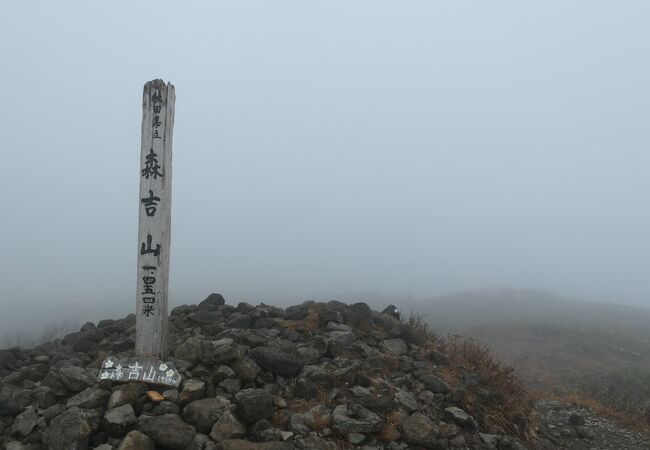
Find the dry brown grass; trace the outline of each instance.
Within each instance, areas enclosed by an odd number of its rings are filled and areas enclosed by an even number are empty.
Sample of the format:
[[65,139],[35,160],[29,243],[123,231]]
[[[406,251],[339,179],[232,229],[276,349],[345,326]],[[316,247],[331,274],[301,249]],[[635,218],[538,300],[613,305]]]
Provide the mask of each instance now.
[[323,414],[314,414],[314,421],[312,427],[313,430],[319,432],[326,428],[330,427],[330,419],[329,415]]
[[308,315],[305,319],[301,320],[296,320],[278,319],[277,322],[278,326],[285,329],[298,332],[313,332],[317,331],[320,327],[320,318],[318,310],[316,307],[312,307],[309,311]]
[[[497,360],[487,347],[469,338],[458,336],[442,337],[432,332],[423,315],[411,313],[408,322],[412,329],[413,334],[423,341],[422,346],[427,351],[439,351],[449,356],[450,364],[439,368],[436,374],[453,388],[462,385],[460,377],[463,372],[477,374],[480,381],[478,386],[467,388],[462,407],[476,419],[483,430],[493,433],[514,435],[528,442],[535,441],[533,421],[533,397],[515,373],[515,369]],[[490,395],[482,395],[481,390],[486,390]]]
[[303,320],[303,328],[305,331],[316,332],[320,327],[320,317],[318,311],[312,307],[309,312],[308,316]]
[[411,339],[424,347],[428,350],[434,349],[439,341],[439,336],[432,331],[426,320],[426,315],[421,314],[411,311],[408,319],[404,320],[408,324],[411,335],[409,336]]
[[288,402],[287,406],[289,411],[293,413],[304,413],[313,407],[319,404],[318,401],[314,400],[295,399]]
[[400,438],[401,434],[399,431],[399,427],[401,423],[401,417],[399,411],[395,410],[386,414],[383,426],[379,433],[379,437],[382,441],[387,442],[391,442],[395,441]]
[[468,388],[463,405],[471,413],[484,429],[497,433],[515,435],[527,441],[534,440],[533,413],[533,406],[534,398],[516,374],[514,368],[497,360],[486,346],[468,338],[457,336],[451,336],[442,340],[441,350],[449,356],[451,363],[449,367],[458,375],[464,372],[477,374],[480,381],[477,388],[487,388],[490,395],[479,395],[477,389]]
[[281,429],[285,429],[288,425],[290,418],[288,413],[284,411],[276,411],[271,418],[271,423],[272,423],[274,427]]
[[329,392],[329,390],[321,386],[318,386],[316,390],[316,400],[318,403],[322,405],[326,405],[330,403]]

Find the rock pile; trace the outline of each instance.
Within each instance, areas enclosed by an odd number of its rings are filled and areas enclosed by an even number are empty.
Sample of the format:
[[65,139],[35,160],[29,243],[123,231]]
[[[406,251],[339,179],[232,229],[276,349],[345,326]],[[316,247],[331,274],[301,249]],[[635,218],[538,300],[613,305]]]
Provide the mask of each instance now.
[[[0,448],[37,450],[112,449],[127,450],[180,449],[267,450],[360,448],[365,449],[525,449],[516,438],[486,433],[468,411],[462,410],[462,399],[466,384],[480,384],[472,374],[465,374],[464,380],[447,380],[440,370],[450,363],[444,354],[428,348],[418,331],[398,319],[395,308],[384,313],[373,311],[364,302],[350,305],[334,301],[326,303],[307,302],[284,309],[265,305],[226,305],[222,296],[214,293],[198,305],[175,307],[170,316],[170,359],[184,378],[179,390],[166,390],[139,383],[118,384],[106,381],[97,382],[98,370],[106,356],[131,357],[134,348],[135,316],[84,325],[80,331],[30,350],[14,349],[0,351]],[[159,397],[146,391],[158,389]]]

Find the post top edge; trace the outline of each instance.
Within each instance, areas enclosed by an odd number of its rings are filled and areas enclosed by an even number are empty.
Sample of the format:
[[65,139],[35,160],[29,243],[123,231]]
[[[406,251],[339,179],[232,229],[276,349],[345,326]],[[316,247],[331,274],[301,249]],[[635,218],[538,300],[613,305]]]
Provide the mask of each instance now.
[[155,79],[145,83],[145,89],[147,86],[151,86],[159,88],[169,88],[174,89],[174,85],[170,82],[165,83],[165,81],[161,79]]

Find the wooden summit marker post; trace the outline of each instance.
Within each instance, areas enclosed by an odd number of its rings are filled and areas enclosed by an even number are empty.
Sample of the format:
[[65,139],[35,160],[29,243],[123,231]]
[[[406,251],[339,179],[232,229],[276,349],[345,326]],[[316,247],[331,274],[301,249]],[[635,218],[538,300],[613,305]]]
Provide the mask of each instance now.
[[174,86],[157,79],[146,83],[144,87],[142,128],[139,208],[136,331],[135,355],[147,355],[165,359],[167,355],[168,287],[171,217],[172,161],[172,142],[174,118],[175,94]]
[[172,137],[173,131],[175,96],[174,86],[161,80],[153,80],[144,85],[143,100],[139,208],[136,331],[135,356],[121,359],[110,355],[103,363],[97,379],[124,382],[132,381],[178,387],[182,378],[173,364],[160,361],[167,358],[168,290],[171,213]]

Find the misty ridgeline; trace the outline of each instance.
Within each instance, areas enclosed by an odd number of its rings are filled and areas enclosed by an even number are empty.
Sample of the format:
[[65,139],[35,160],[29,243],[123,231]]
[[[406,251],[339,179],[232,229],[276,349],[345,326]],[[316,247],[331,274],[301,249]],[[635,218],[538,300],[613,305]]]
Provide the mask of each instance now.
[[[105,356],[133,352],[135,315],[80,325],[72,320],[48,327],[39,336],[9,335],[11,349],[0,351],[0,373],[6,386],[0,397],[0,414],[18,414],[19,419],[6,426],[12,439],[28,441],[37,439],[55,450],[78,440],[117,445],[158,445],[162,448],[200,448],[248,449],[339,448],[330,441],[344,439],[348,446],[367,444],[372,448],[432,448],[513,449],[646,448],[650,409],[650,332],[647,327],[650,311],[642,308],[566,300],[546,291],[505,288],[461,292],[436,298],[377,304],[353,303],[309,301],[285,308],[241,302],[231,307],[219,294],[212,294],[198,305],[179,305],[171,311],[170,352],[185,381],[179,391],[159,390],[164,403],[147,403],[143,385],[119,385],[111,396],[110,382],[97,385],[95,370]],[[23,373],[37,380],[49,394],[42,405],[58,408],[67,401],[67,420],[89,420],[76,415],[78,410],[108,403],[106,416],[89,436],[61,430],[64,422],[52,421],[49,428],[26,432],[35,417],[32,409],[23,409],[34,400],[14,387]],[[83,359],[90,373],[68,374],[58,362],[74,357]],[[221,410],[233,403],[235,414],[214,421],[204,418],[208,411]],[[435,429],[430,417],[442,417],[452,429]],[[127,392],[136,403],[118,406]],[[130,419],[118,408],[129,408]]]

